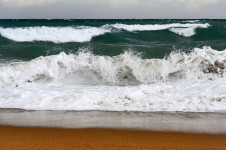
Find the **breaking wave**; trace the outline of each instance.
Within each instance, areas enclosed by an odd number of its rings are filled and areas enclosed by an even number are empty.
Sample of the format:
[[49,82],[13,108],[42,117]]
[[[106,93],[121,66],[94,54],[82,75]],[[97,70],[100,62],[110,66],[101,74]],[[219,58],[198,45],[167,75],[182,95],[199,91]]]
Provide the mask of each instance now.
[[162,59],[142,59],[140,56],[128,51],[120,55],[112,57],[95,55],[86,50],[82,50],[75,54],[67,54],[63,52],[57,55],[46,56],[42,56],[27,62],[20,62],[0,65],[0,108],[17,108],[33,110],[74,110],[78,111],[91,110],[118,111],[179,111],[206,112],[217,111],[226,112],[226,85],[226,50],[222,51],[216,51],[209,47],[196,48],[189,53],[179,52],[174,51],[169,55]]
[[193,27],[189,28],[171,28],[169,29],[170,31],[175,33],[179,35],[186,36],[184,37],[189,37],[195,35],[195,28],[191,28]]
[[173,32],[179,35],[183,35],[184,36],[189,37],[195,34],[195,29],[198,28],[208,28],[210,25],[208,23],[202,24],[183,24],[176,23],[172,24],[167,24],[159,25],[161,24],[149,25],[141,25],[139,24],[135,25],[117,24],[116,24],[112,26],[118,29],[121,29],[132,32],[135,31],[151,31],[164,30],[169,29],[169,31]]
[[195,29],[198,28],[207,28],[210,26],[208,23],[202,24],[190,24],[192,23],[184,24],[175,23],[173,24],[163,24],[143,25],[137,24],[137,25],[115,24],[109,25],[109,24],[101,26],[102,27],[87,27],[83,26],[75,27],[48,27],[44,26],[40,27],[34,27],[12,28],[4,28],[0,27],[0,33],[3,37],[19,42],[45,41],[48,41],[56,43],[77,42],[85,42],[90,41],[93,37],[105,34],[105,33],[114,32],[118,32],[114,29],[121,30],[125,30],[130,32],[137,31],[149,31],[164,30],[168,30],[179,35],[181,35],[187,37],[191,36],[195,34]]
[[2,36],[15,41],[20,42],[42,41],[48,41],[56,43],[75,42],[83,42],[90,41],[94,36],[98,36],[110,31],[106,29],[94,27],[83,27],[83,26],[75,28],[71,27],[48,27],[45,26],[41,27],[36,27],[16,28],[0,28],[0,33]]
[[126,52],[120,55],[112,57],[108,56],[96,56],[89,52],[78,52],[78,54],[67,54],[63,52],[57,55],[48,56],[44,57],[42,56],[30,61],[21,63],[16,63],[4,66],[0,66],[0,85],[12,84],[14,85],[41,81],[44,82],[67,81],[71,84],[79,84],[96,85],[100,84],[117,85],[128,85],[149,84],[161,82],[165,82],[189,80],[210,80],[208,79],[214,80],[214,77],[225,76],[226,58],[226,51],[218,51],[214,50],[209,47],[205,47],[202,49],[196,48],[191,53],[187,54],[183,52],[173,52],[168,56],[163,59],[143,59],[136,55],[130,52]]

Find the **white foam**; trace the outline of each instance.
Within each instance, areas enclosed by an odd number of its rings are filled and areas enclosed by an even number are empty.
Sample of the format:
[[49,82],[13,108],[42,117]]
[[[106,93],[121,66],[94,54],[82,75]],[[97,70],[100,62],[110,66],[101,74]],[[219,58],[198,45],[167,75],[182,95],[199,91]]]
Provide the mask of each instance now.
[[48,27],[44,26],[40,27],[35,27],[13,28],[4,28],[0,27],[0,33],[3,37],[19,42],[45,41],[48,41],[56,43],[75,42],[85,42],[89,41],[95,36],[103,35],[104,34],[110,32],[114,32],[113,28],[126,30],[131,32],[136,31],[147,31],[164,30],[168,29],[173,32],[180,35],[187,36],[191,36],[195,34],[195,29],[198,28],[207,28],[210,26],[208,23],[202,24],[183,24],[176,23],[172,24],[164,24],[142,25],[138,25],[140,24],[132,25],[122,24],[104,25],[101,27],[87,27],[83,26],[75,27]]
[[179,35],[186,36],[184,37],[189,37],[195,35],[195,28],[191,27],[189,28],[171,28],[169,29],[170,31],[175,33]]
[[187,78],[205,78],[211,74],[205,74],[203,71],[208,68],[209,65],[213,65],[217,61],[224,64],[225,63],[226,53],[225,51],[220,52],[214,50],[209,47],[205,47],[202,49],[195,48],[190,54],[182,53],[172,53],[167,57],[163,59],[143,59],[129,52],[114,57],[106,56],[96,56],[89,52],[80,52],[76,55],[72,54],[68,55],[66,53],[62,52],[58,55],[47,56],[45,57],[42,56],[28,62],[19,63],[11,64],[7,66],[0,67],[0,78],[3,84],[9,84],[13,83],[18,84],[39,79],[40,76],[54,80],[58,80],[64,77],[70,73],[77,74],[79,78],[79,73],[83,72],[87,73],[88,72],[92,74],[92,76],[95,75],[99,78],[98,82],[107,82],[113,84],[119,84],[125,81],[125,79],[131,81],[135,81],[146,84],[163,81],[170,81],[175,76],[183,76]]
[[43,57],[39,57],[31,61],[2,66],[0,66],[0,108],[16,108],[42,110],[84,110],[135,111],[217,111],[226,110],[226,80],[225,76],[226,56],[226,50],[221,52],[214,50],[209,47],[205,47],[202,49],[197,48],[189,54],[177,52],[172,53],[167,57],[163,59],[143,59],[131,53],[127,52],[121,55],[113,57],[105,56],[96,56],[88,52],[80,52],[76,55],[72,54],[68,55],[63,52],[57,55]]
[[192,23],[199,22],[201,20],[187,20],[182,22],[187,22]]
[[110,32],[110,30],[94,27],[83,27],[85,26],[79,27],[48,27],[44,26],[42,27],[36,27],[16,28],[4,28],[0,27],[0,33],[2,36],[15,41],[21,42],[40,41],[50,41],[56,43],[75,42],[84,42],[89,41],[95,36],[101,35],[107,32]]
[[202,24],[183,24],[176,23],[172,24],[162,24],[146,25],[142,25],[138,24],[134,25],[118,24],[111,25],[114,27],[114,28],[126,30],[131,32],[136,31],[149,31],[164,30],[168,29],[173,32],[180,35],[187,36],[191,36],[195,34],[195,29],[198,28],[208,28],[210,25],[208,23]]

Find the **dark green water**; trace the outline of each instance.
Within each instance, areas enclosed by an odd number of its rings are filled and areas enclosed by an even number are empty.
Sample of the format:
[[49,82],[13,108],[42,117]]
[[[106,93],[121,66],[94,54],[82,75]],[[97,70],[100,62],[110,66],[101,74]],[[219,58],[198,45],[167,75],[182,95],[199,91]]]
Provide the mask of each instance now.
[[[195,48],[201,48],[204,46],[209,46],[213,49],[221,51],[226,48],[226,20],[199,20],[195,22],[191,20],[0,20],[0,24],[1,30],[8,29],[16,29],[18,30],[22,28],[42,27],[42,26],[54,28],[55,27],[70,27],[74,28],[83,26],[100,28],[106,25],[113,25],[117,23],[128,25],[133,25],[137,24],[142,25],[158,25],[179,23],[180,24],[207,24],[211,25],[207,28],[200,28],[198,27],[194,29],[195,33],[194,35],[188,37],[176,34],[167,29],[152,31],[154,30],[144,31],[134,31],[130,32],[126,30],[122,29],[115,31],[111,28],[111,32],[92,37],[90,41],[78,42],[59,42],[55,43],[51,41],[21,41],[19,42],[4,36],[0,31],[0,58],[3,62],[13,60],[30,60],[39,56],[43,56],[57,54],[63,51],[67,53],[75,53],[80,49],[87,49],[91,51],[96,55],[102,55],[115,56],[129,50],[141,53],[143,58],[162,58],[175,50],[177,50],[188,52]],[[15,31],[15,36],[29,36],[29,32],[25,34],[19,31]],[[63,39],[67,34],[67,33],[58,36]],[[48,35],[48,31],[42,31]],[[12,33],[6,31],[9,35]]]

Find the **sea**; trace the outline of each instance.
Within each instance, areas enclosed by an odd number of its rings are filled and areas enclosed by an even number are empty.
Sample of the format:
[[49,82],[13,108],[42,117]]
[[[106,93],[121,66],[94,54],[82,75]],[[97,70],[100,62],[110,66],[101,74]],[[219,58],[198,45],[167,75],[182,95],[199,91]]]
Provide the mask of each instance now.
[[102,20],[71,19],[67,20],[0,20],[0,108],[10,108],[30,110],[63,110],[86,111],[94,110],[103,111],[134,111],[145,112],[162,111],[173,112],[177,111],[184,112],[226,112],[226,20],[213,20],[203,19],[197,20],[185,19],[179,20],[169,19],[141,20],[143,19],[111,20],[106,19]]

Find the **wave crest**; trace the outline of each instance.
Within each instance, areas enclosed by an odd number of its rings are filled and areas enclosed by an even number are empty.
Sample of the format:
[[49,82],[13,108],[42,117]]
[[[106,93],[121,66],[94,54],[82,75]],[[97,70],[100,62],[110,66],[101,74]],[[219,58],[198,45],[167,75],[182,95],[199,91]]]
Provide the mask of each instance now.
[[62,52],[57,55],[48,56],[44,57],[42,56],[28,62],[18,63],[0,67],[0,82],[2,85],[9,84],[18,84],[28,82],[44,81],[47,82],[60,81],[67,81],[72,84],[105,84],[122,85],[147,84],[159,82],[185,80],[195,80],[210,79],[214,80],[214,77],[224,76],[226,64],[226,51],[216,51],[208,47],[204,47],[203,49],[195,48],[194,51],[188,54],[180,52],[174,52],[163,59],[143,59],[129,52],[113,57],[107,56],[96,56],[88,52],[80,52],[76,55],[72,54],[67,55],[66,53]]
[[0,33],[2,36],[12,40],[20,42],[24,42],[29,41],[27,42],[34,41],[50,41],[56,43],[75,42],[84,42],[89,41],[95,36],[101,35],[105,33],[110,32],[110,30],[94,27],[79,27],[75,28],[71,27],[48,27],[42,26],[44,27],[37,27],[17,28],[0,28]]
[[87,27],[83,26],[75,27],[45,27],[47,26],[40,27],[36,27],[14,28],[4,28],[0,27],[0,33],[3,37],[19,42],[45,41],[48,41],[56,43],[75,42],[85,42],[89,41],[95,36],[103,35],[103,34],[111,32],[118,32],[114,29],[121,30],[125,30],[130,32],[137,31],[147,31],[166,30],[170,30],[170,31],[179,35],[185,36],[187,37],[191,36],[195,34],[195,29],[198,28],[207,28],[210,26],[208,23],[202,24],[190,24],[192,23],[184,24],[175,23],[173,24],[163,24],[143,25],[139,25],[141,24],[134,25],[120,24],[116,23],[118,24],[108,25],[104,25],[100,27]]
[[151,31],[164,30],[168,29],[170,31],[175,33],[179,35],[183,35],[184,36],[189,37],[195,34],[195,29],[198,28],[208,28],[210,25],[208,23],[202,24],[183,24],[175,23],[173,24],[165,24],[145,25],[139,25],[141,24],[134,25],[118,24],[112,25],[114,28],[121,29],[131,32],[136,31]]

